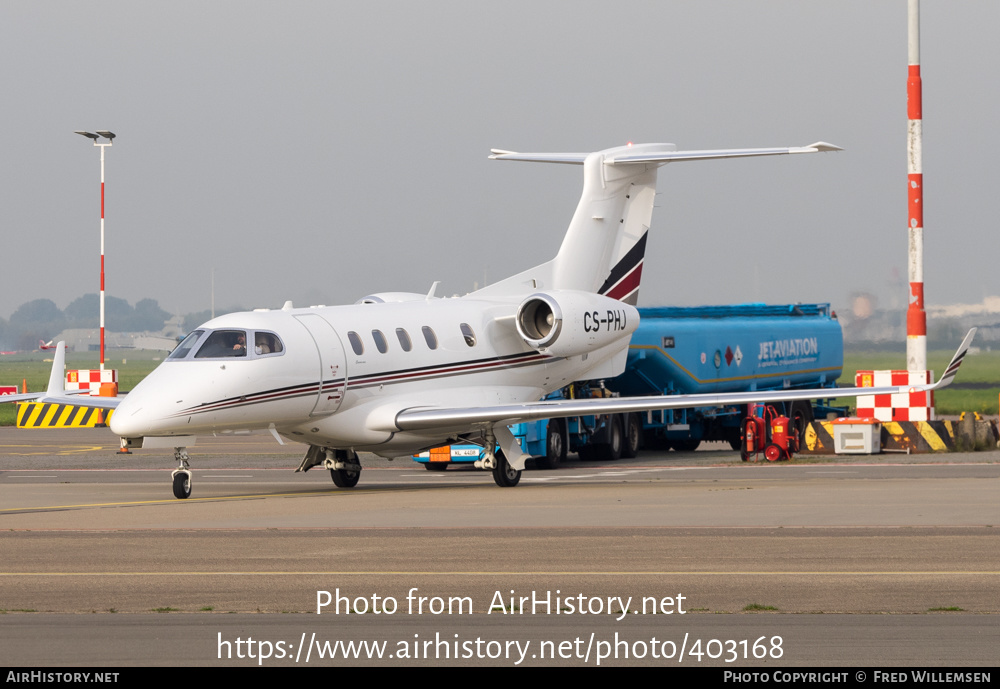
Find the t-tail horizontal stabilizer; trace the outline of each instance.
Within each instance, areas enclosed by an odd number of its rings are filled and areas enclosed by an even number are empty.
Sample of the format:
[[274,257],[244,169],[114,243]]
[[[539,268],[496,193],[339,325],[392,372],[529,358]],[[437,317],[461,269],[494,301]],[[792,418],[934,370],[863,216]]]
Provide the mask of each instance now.
[[[844,150],[840,147],[822,141],[801,147],[677,151],[675,144],[646,144],[610,149],[603,162],[608,165],[664,163],[695,160],[735,158],[837,151]],[[523,153],[499,149],[491,149],[490,159],[571,164],[583,164],[589,153]]]

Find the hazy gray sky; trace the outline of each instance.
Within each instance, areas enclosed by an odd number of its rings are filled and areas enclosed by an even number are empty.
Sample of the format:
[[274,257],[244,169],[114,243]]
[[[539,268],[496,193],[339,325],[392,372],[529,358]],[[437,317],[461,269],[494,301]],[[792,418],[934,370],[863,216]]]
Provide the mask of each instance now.
[[[72,130],[109,128],[120,136],[107,154],[107,291],[132,303],[149,296],[174,313],[208,308],[214,267],[217,306],[278,307],[288,298],[300,305],[349,302],[374,291],[421,291],[441,279],[441,293],[463,293],[554,256],[580,194],[580,168],[487,161],[490,147],[538,151],[587,151],[634,142],[669,141],[683,148],[786,146],[826,140],[847,149],[836,154],[677,164],[662,169],[639,305],[827,300],[844,309],[851,291],[874,291],[884,305],[906,303],[906,1],[898,0],[675,2],[241,2],[6,2],[0,8],[0,64],[5,92],[0,118],[6,135],[2,185],[4,238],[0,264],[0,317],[32,298],[50,298],[60,306],[98,288],[99,152]],[[996,200],[995,129],[1000,98],[995,74],[1000,2],[922,1],[922,31],[927,304],[972,301],[1000,292],[991,196]]]

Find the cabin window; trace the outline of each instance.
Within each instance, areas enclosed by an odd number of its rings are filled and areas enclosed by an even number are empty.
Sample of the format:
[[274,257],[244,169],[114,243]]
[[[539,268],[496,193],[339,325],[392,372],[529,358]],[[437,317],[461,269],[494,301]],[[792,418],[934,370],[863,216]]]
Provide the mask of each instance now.
[[362,342],[360,338],[356,332],[350,331],[352,332],[348,332],[348,338],[350,343],[353,350],[356,355],[361,356],[364,351],[364,347]]
[[195,358],[247,357],[247,342],[246,331],[240,330],[216,330],[210,334],[196,354]]
[[195,330],[187,335],[181,343],[169,354],[168,359],[181,359],[187,356],[201,338],[205,331],[201,330]]
[[409,352],[412,348],[412,344],[409,336],[405,329],[401,328],[397,328],[395,331],[401,347],[404,351]]
[[372,336],[375,342],[376,347],[380,353],[386,353],[388,350],[387,342],[382,332],[378,330],[372,330]]
[[438,343],[436,335],[433,330],[433,329],[428,326],[423,326],[422,331],[424,338],[429,349],[433,350],[437,349]]
[[476,337],[474,332],[470,326],[463,322],[460,326],[462,333],[466,343],[470,347],[474,347],[476,344]]
[[275,334],[267,332],[255,332],[255,354],[260,355],[276,354],[283,351],[283,346],[280,340]]

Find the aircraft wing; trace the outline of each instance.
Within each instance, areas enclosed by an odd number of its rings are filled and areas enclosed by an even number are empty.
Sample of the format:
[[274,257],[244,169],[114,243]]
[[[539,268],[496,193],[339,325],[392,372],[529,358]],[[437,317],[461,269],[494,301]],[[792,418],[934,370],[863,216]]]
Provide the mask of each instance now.
[[627,413],[651,410],[749,404],[757,402],[782,402],[834,397],[850,397],[938,390],[952,383],[977,331],[974,327],[969,332],[940,379],[934,384],[909,386],[835,388],[657,396],[643,397],[540,401],[536,402],[467,408],[439,408],[415,407],[402,410],[395,417],[395,431],[422,431],[445,428],[467,427],[471,428],[502,424],[506,425],[526,421],[582,415]]
[[65,391],[58,395],[51,395],[46,392],[41,392],[4,396],[0,397],[0,402],[32,401],[50,404],[54,403],[88,408],[115,409],[123,398],[113,397],[101,397],[89,395],[87,390],[79,391]]
[[31,393],[23,393],[0,396],[0,402],[36,401],[46,403],[55,403],[92,408],[113,409],[117,407],[120,402],[120,398],[110,397],[96,397],[85,394],[88,390],[70,391],[65,390],[63,379],[63,372],[65,368],[65,342],[61,341],[56,345],[50,377],[46,391]]

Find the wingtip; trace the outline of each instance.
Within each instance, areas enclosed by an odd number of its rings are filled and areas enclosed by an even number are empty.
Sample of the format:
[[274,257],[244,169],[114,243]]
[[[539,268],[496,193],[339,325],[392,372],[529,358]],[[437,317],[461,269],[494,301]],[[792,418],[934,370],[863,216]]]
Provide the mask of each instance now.
[[970,329],[938,382],[933,389],[937,389],[942,388],[948,385],[954,380],[967,352],[970,348],[977,330],[975,327]]
[[62,395],[65,391],[65,386],[63,380],[63,371],[65,367],[65,341],[61,341],[57,344],[53,358],[53,362],[46,394],[49,395]]
[[819,152],[840,151],[844,150],[843,148],[823,141],[818,141],[806,147],[806,148],[813,149]]

